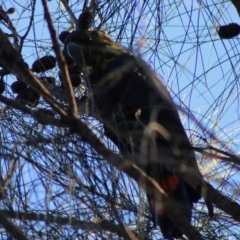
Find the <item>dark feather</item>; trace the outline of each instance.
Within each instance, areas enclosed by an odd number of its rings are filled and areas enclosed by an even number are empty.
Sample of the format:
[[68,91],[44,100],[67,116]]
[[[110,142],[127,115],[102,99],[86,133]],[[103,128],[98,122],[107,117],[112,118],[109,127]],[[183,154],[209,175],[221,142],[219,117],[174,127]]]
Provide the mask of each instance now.
[[[92,71],[89,77],[89,84],[91,88],[93,96],[93,104],[98,112],[104,113],[104,117],[107,121],[104,125],[106,136],[114,142],[118,147],[123,156],[135,160],[138,164],[147,174],[155,179],[171,200],[175,201],[190,222],[193,203],[198,201],[201,196],[192,187],[166,168],[166,164],[171,162],[185,165],[193,169],[195,174],[201,177],[192,148],[181,122],[175,105],[165,86],[159,78],[144,61],[130,54],[122,47],[110,41],[101,33],[85,32],[81,31],[81,36],[77,36],[76,32],[68,37],[69,43],[67,47],[69,55],[79,64],[84,64],[92,67]],[[156,209],[155,194],[147,194],[154,226],[159,225],[164,237],[168,239],[179,238],[182,236],[182,232],[163,210]],[[71,36],[75,43],[69,41]]]

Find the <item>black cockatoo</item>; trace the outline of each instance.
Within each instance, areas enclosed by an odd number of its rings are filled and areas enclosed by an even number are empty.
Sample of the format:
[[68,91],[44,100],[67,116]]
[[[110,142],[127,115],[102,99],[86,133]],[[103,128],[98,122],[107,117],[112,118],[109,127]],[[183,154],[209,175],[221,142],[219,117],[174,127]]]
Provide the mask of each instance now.
[[[105,135],[115,143],[124,157],[132,159],[150,176],[154,178],[164,190],[169,198],[177,203],[184,205],[183,212],[190,222],[193,203],[198,201],[201,196],[189,185],[164,166],[169,162],[177,162],[194,170],[194,174],[201,176],[197,166],[195,156],[190,143],[180,120],[176,107],[163,83],[159,78],[144,61],[132,55],[123,47],[115,43],[110,37],[99,31],[86,31],[80,30],[75,31],[68,35],[65,41],[65,46],[69,55],[81,68],[86,67],[90,73],[87,82],[91,93],[93,105],[96,111],[104,120]],[[167,214],[164,210],[157,211],[154,194],[147,194],[147,198],[149,202],[154,226],[159,225],[164,237],[168,239],[181,238],[183,234],[181,230]]]

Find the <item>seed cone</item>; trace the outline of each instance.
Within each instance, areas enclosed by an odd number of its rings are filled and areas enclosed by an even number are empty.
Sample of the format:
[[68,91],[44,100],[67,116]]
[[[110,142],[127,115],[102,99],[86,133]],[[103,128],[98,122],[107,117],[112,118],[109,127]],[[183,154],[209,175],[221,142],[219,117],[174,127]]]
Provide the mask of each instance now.
[[0,94],[2,94],[5,90],[5,84],[3,80],[1,80],[0,83]]
[[218,33],[220,38],[226,39],[230,39],[237,36],[238,34],[239,36],[240,31],[240,27],[239,25],[235,23],[232,23],[227,25],[221,26],[219,28]]
[[34,107],[38,105],[40,96],[38,93],[29,87],[25,89],[24,89],[17,95],[16,99],[17,99],[23,104],[29,104],[27,105],[32,106]]
[[37,73],[44,72],[53,68],[56,66],[56,61],[55,57],[51,56],[52,55],[49,55],[45,56],[36,60],[32,65],[32,71],[36,72]]
[[66,38],[70,33],[69,31],[65,31],[61,32],[59,36],[59,39],[63,44]]
[[55,82],[56,82],[54,77],[40,77],[40,80],[43,82],[48,83],[55,84]]
[[93,16],[93,12],[91,8],[87,8],[84,12],[81,13],[78,19],[78,29],[84,30],[88,30],[90,27],[92,23]]
[[22,90],[27,88],[27,84],[23,83],[25,82],[19,81],[18,80],[14,82],[11,84],[11,89],[13,93],[20,93]]
[[73,87],[78,87],[81,83],[81,77],[79,75],[75,74],[71,75],[70,76],[70,77]]
[[[82,80],[80,76],[76,74],[72,74],[71,76],[70,74],[70,78],[72,85],[74,88],[79,86],[80,85]],[[62,81],[60,88],[61,86],[61,89],[65,89],[63,82]],[[61,75],[60,73],[59,75]]]
[[10,8],[5,12],[8,14],[13,14],[15,12],[15,8],[12,7]]
[[76,65],[72,65],[68,67],[68,70],[70,75],[75,74],[79,75],[81,72],[80,68],[78,68],[80,67]]

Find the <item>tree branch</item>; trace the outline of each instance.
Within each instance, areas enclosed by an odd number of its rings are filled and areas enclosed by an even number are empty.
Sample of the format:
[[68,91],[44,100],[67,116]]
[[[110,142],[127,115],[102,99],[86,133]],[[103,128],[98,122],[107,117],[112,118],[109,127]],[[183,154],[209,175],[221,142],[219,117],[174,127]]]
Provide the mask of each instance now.
[[24,221],[28,220],[29,221],[40,221],[56,223],[62,225],[70,225],[74,227],[83,229],[89,231],[93,231],[99,228],[106,231],[110,231],[117,234],[125,239],[135,240],[140,239],[149,240],[149,238],[143,234],[139,234],[123,226],[115,224],[111,221],[105,220],[100,220],[100,221],[96,223],[84,221],[81,221],[71,217],[59,217],[56,211],[56,215],[54,214],[50,215],[52,214],[31,213],[19,212],[15,211],[15,212],[5,210],[1,210],[0,212],[0,216],[4,215],[10,218],[17,219]]

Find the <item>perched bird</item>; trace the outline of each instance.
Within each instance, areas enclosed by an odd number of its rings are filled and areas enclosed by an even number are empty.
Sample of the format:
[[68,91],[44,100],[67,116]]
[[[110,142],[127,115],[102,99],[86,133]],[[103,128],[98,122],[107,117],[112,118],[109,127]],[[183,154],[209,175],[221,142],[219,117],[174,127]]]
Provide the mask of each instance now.
[[[84,65],[92,70],[88,79],[88,84],[92,92],[94,109],[104,120],[105,135],[115,143],[124,157],[133,159],[148,175],[154,178],[169,198],[174,201],[182,207],[182,212],[190,222],[191,218],[193,203],[197,202],[202,196],[182,179],[171,171],[165,166],[169,163],[179,163],[192,169],[197,176],[202,177],[197,165],[195,156],[178,114],[177,109],[171,97],[163,83],[159,78],[144,61],[132,55],[123,47],[118,45],[108,36],[101,32],[95,31],[82,31],[73,32],[67,36],[65,43],[69,56],[73,58],[75,62],[82,66]],[[149,202],[154,226],[160,225],[163,236],[168,239],[181,238],[183,233],[163,209],[158,209],[155,199],[155,193],[151,194],[147,193],[147,198]]]
[[62,53],[65,59],[67,65],[70,66],[72,65],[74,61],[73,60],[70,56],[69,58],[69,54],[68,56],[67,52],[65,48],[62,50]]

